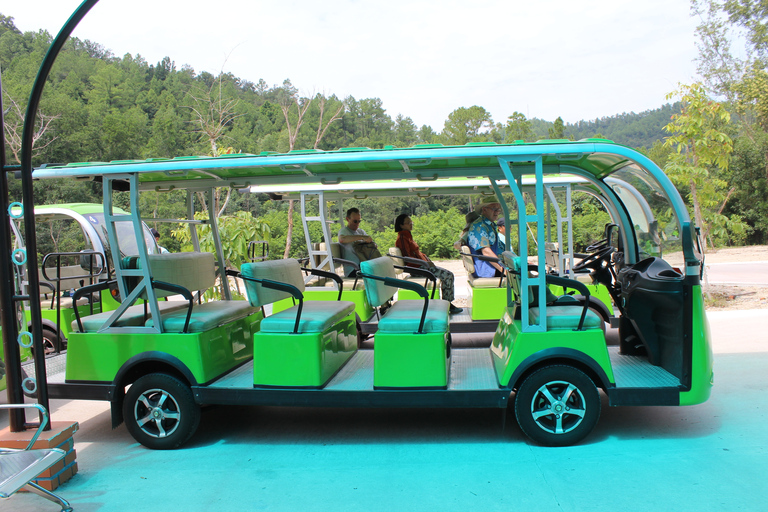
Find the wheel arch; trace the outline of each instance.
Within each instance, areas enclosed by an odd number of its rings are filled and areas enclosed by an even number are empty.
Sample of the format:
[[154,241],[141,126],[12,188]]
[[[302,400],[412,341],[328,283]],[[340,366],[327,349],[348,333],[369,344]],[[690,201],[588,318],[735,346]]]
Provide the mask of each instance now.
[[114,386],[114,392],[111,403],[112,427],[115,428],[123,422],[123,404],[125,396],[125,388],[144,375],[155,373],[165,373],[173,376],[190,386],[197,386],[197,381],[187,366],[178,357],[159,351],[148,351],[134,356],[127,360],[119,369],[113,381]]
[[605,390],[612,386],[604,369],[591,357],[584,353],[574,349],[566,348],[549,348],[535,353],[526,358],[514,371],[509,382],[510,389],[516,390],[525,378],[542,367],[560,364],[572,366],[582,371],[593,381],[596,386]]

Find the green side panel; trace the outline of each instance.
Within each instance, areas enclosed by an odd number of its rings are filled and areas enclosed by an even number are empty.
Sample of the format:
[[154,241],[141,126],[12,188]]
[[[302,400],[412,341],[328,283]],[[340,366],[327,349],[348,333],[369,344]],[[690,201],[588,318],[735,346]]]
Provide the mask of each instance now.
[[323,387],[357,350],[357,336],[355,315],[351,314],[321,333],[292,334],[288,333],[255,333],[253,341],[254,369],[254,386],[305,387]]
[[470,288],[471,298],[471,318],[474,320],[496,320],[502,317],[507,307],[507,287],[497,288]]
[[[604,285],[596,284],[585,284],[591,295],[602,302],[607,307],[610,314],[613,315],[614,311],[611,296],[607,289]],[[548,286],[553,293],[558,296],[565,294],[563,287],[552,285]],[[568,290],[572,292],[574,290]]]
[[258,330],[262,316],[260,311],[250,316],[202,333],[181,334],[177,333],[149,334],[125,333],[72,333],[68,343],[66,377],[68,381],[89,381],[110,382],[114,380],[117,372],[126,361],[135,356],[148,351],[159,351],[176,357],[187,367],[194,376],[198,383],[207,383],[251,358],[253,351],[253,336]]
[[113,311],[117,309],[120,304],[111,294],[109,290],[103,290],[100,295],[101,297],[102,311]]
[[495,370],[500,386],[507,386],[512,375],[519,365],[531,356],[545,350],[554,349],[570,349],[581,352],[596,362],[603,369],[610,383],[615,382],[604,334],[602,329],[591,329],[582,331],[554,330],[548,332],[522,333],[520,320],[513,320],[513,308],[508,308],[498,326],[491,345],[491,352]]
[[384,333],[379,332],[375,335],[374,344],[374,387],[398,388],[447,387],[450,361],[447,342],[448,338],[447,333],[414,334]]
[[[342,293],[342,300],[353,302],[355,305],[355,312],[363,322],[368,321],[373,315],[374,311],[367,299],[364,290],[344,290]],[[318,290],[309,288],[305,290],[304,294],[305,300],[334,301],[338,300],[338,291],[332,290]],[[294,303],[292,299],[288,298],[274,303],[272,305],[273,314],[293,307]]]
[[691,327],[692,351],[691,391],[680,392],[680,405],[693,405],[705,402],[709,398],[714,381],[713,366],[713,355],[709,325],[706,315],[701,286],[693,286],[692,291],[692,323]]

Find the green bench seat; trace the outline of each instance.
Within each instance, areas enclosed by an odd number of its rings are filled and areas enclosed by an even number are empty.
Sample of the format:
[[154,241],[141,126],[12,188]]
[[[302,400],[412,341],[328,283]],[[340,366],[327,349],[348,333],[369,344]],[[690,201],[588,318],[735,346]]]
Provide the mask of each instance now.
[[429,389],[446,389],[448,384],[450,365],[449,302],[440,299],[430,300],[427,290],[418,283],[397,279],[393,262],[388,256],[361,262],[361,275],[366,282],[365,289],[369,302],[376,308],[390,301],[399,288],[404,288],[415,292],[423,299],[398,301],[380,318],[377,331],[374,338],[374,389],[401,389],[406,388]]
[[322,388],[341,369],[357,350],[357,333],[354,303],[347,301],[304,301],[304,277],[299,263],[294,259],[277,260],[247,263],[242,266],[240,276],[244,281],[249,301],[252,306],[259,307],[292,298],[298,300],[298,304],[264,318],[253,338],[253,383],[255,387],[283,387]]

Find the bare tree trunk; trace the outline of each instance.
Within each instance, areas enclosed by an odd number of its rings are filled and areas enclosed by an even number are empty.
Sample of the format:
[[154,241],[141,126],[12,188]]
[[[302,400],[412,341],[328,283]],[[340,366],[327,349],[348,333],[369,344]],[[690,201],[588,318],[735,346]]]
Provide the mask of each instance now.
[[319,149],[319,145],[321,141],[333,121],[341,120],[345,107],[344,103],[341,104],[337,110],[331,117],[327,123],[323,124],[323,120],[325,105],[327,100],[324,95],[320,95],[320,113],[315,142],[313,148],[315,149]]
[[293,199],[289,200],[288,219],[288,225],[287,232],[286,245],[283,257],[284,259],[288,258],[290,254],[292,234],[293,232],[293,221],[294,201]]

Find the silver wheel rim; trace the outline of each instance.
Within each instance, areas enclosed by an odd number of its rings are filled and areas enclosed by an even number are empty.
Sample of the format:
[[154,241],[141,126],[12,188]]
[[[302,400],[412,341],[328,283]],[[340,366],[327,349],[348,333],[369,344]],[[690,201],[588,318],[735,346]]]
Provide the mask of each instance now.
[[538,388],[531,401],[531,411],[532,417],[537,426],[548,433],[557,434],[566,434],[577,428],[582,422],[586,413],[586,405],[584,397],[580,390],[571,383],[563,381],[551,381]]
[[173,434],[180,424],[181,415],[179,405],[172,395],[162,389],[151,389],[143,392],[138,398],[134,406],[134,416],[139,427],[146,435],[155,438],[164,438]]

